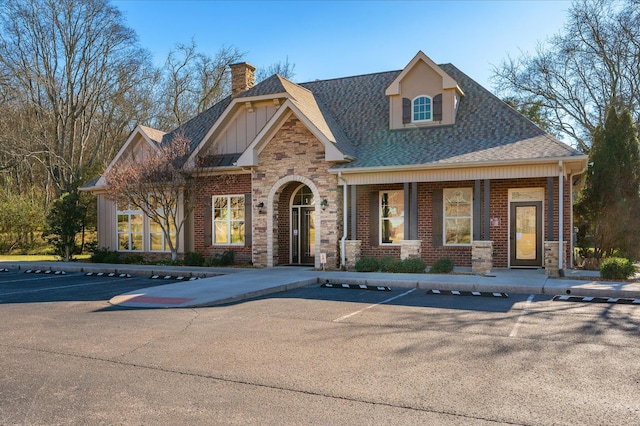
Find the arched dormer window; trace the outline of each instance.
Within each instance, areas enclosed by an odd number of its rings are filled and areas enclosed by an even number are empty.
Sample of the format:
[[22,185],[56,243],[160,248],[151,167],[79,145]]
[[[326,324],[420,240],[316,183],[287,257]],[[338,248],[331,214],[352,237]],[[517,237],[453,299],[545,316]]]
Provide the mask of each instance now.
[[421,95],[413,99],[412,104],[412,122],[417,122],[432,121],[433,118],[432,113],[432,97]]

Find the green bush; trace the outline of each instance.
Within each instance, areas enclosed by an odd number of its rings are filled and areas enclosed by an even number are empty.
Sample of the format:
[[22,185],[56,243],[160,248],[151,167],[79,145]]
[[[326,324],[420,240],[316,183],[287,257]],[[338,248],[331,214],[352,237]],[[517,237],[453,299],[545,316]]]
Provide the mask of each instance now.
[[602,279],[620,279],[625,280],[635,274],[636,268],[629,259],[616,257],[611,257],[603,260],[600,266],[600,274]]
[[144,258],[142,255],[138,254],[127,254],[122,260],[123,263],[128,264],[143,264],[144,262]]
[[355,267],[356,272],[374,272],[378,271],[380,267],[378,262],[375,258],[371,257],[363,257],[356,262]]
[[185,266],[203,266],[205,263],[205,259],[203,255],[199,253],[190,252],[185,255],[184,262]]
[[394,273],[402,272],[402,262],[400,259],[388,256],[385,256],[381,258],[379,263],[381,272],[385,272]]
[[442,258],[438,260],[431,266],[430,273],[449,273],[453,271],[453,267],[454,267],[452,260],[448,258]]
[[211,258],[210,258],[208,262],[208,266],[220,267],[233,265],[235,260],[235,253],[232,249],[231,251],[226,251],[221,254],[217,253]]
[[406,273],[424,273],[426,269],[426,265],[422,259],[418,258],[407,258],[402,261],[401,268],[401,272]]
[[114,251],[108,249],[103,247],[104,248],[97,248],[93,250],[91,254],[90,261],[94,263],[110,263],[117,264],[122,263],[118,252]]

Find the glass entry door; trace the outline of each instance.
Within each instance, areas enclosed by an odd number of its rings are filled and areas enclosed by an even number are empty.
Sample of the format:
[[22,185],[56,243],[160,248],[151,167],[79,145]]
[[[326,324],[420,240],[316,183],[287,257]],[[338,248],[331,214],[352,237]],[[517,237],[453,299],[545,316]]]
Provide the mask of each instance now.
[[291,211],[291,260],[292,264],[315,264],[315,208],[312,206],[314,201],[312,192],[308,187],[303,186],[294,194]]
[[305,207],[294,207],[292,210],[292,263],[297,264],[314,264],[315,260],[315,230],[314,226],[315,212],[313,208]]
[[510,234],[510,266],[542,266],[542,202],[512,202],[510,205],[511,210],[510,221],[511,219]]

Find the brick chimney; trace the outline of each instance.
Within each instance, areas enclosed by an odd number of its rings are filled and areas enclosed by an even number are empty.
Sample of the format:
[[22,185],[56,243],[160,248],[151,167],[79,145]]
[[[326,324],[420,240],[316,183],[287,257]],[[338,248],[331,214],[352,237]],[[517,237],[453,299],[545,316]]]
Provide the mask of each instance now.
[[232,88],[232,99],[241,93],[253,87],[255,82],[254,73],[257,68],[247,62],[243,62],[230,65],[231,70]]

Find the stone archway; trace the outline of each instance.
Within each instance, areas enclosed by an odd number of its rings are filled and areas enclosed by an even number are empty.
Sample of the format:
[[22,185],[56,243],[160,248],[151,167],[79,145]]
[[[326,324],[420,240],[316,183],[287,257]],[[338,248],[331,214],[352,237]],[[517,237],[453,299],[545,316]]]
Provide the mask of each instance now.
[[[267,209],[271,212],[277,212],[281,206],[276,206],[276,202],[281,191],[289,184],[293,182],[306,185],[312,192],[314,197],[314,207],[316,212],[321,212],[321,201],[320,194],[316,185],[310,179],[297,175],[290,175],[280,179],[274,184],[269,192],[267,200]],[[275,250],[278,243],[277,239],[274,235],[274,231],[278,225],[274,219],[275,214],[272,214],[267,217],[267,267],[274,267],[274,260]],[[319,254],[321,250],[321,238],[316,238],[314,244],[316,256],[315,255],[314,268],[321,268]],[[320,225],[321,223],[320,214],[316,214],[314,220],[314,227],[320,235],[321,231]],[[286,208],[290,207],[287,204]]]

